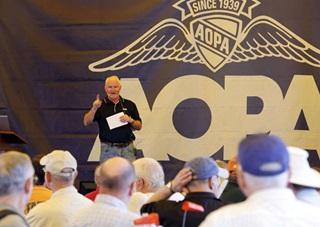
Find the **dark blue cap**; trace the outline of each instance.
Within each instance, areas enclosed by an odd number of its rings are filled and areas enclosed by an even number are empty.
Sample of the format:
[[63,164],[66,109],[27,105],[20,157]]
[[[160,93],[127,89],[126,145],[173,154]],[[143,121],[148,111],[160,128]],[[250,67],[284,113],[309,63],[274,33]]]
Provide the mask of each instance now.
[[246,138],[240,142],[238,150],[238,154],[237,161],[241,164],[242,170],[250,174],[257,176],[274,176],[284,172],[288,170],[289,162],[289,156],[286,145],[280,138],[276,136],[270,135],[260,134],[262,135],[253,135]]

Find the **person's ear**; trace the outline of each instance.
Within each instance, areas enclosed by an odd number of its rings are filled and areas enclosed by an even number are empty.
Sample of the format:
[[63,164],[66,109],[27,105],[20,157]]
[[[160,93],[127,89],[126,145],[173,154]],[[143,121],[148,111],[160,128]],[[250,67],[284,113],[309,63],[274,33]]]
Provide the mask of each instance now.
[[51,189],[50,185],[52,180],[52,175],[49,173],[51,172],[45,171],[45,185],[49,188]]
[[214,185],[213,176],[209,178],[208,181],[208,187],[212,190],[214,187],[213,183]]
[[136,191],[141,191],[144,187],[144,180],[142,178],[138,177],[136,181]]
[[98,187],[100,187],[101,182],[100,177],[99,175],[98,178],[96,180],[96,182],[95,182]]
[[135,190],[134,191],[135,187],[135,182],[132,182],[129,187],[129,196],[131,197],[133,193]]
[[30,178],[26,180],[24,188],[24,190],[26,194],[30,194],[33,188],[33,178],[34,180],[33,176],[31,177]]
[[75,170],[74,179],[78,176],[78,172],[79,171]]
[[243,173],[241,169],[241,168],[238,167],[237,172],[236,170],[237,174],[237,182],[239,186],[239,187],[243,192],[246,188],[246,182],[245,182]]
[[220,182],[220,178],[217,176],[213,176],[208,179],[209,185],[210,190],[211,190],[216,193],[216,192],[218,189]]

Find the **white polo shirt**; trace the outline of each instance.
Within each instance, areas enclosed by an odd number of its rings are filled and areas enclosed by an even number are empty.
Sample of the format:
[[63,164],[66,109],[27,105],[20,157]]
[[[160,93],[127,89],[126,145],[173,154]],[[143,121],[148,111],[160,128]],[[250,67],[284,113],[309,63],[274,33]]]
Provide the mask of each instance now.
[[98,194],[95,200],[93,205],[85,208],[81,210],[74,215],[70,221],[70,227],[79,227],[98,226],[96,227],[105,226],[130,227],[134,227],[134,220],[141,217],[134,213],[129,211],[126,204],[118,198],[110,195],[102,194]]
[[320,226],[320,220],[319,216],[320,212],[320,208],[298,200],[290,189],[284,188],[275,188],[269,189],[261,190],[252,194],[243,202],[238,203],[225,206],[209,214],[199,227],[207,227],[211,226],[220,227],[240,227],[257,226],[261,227],[280,226],[293,226],[297,227],[316,226]]
[[94,204],[91,200],[85,197],[81,194],[77,192],[77,190],[74,186],[70,186],[65,188],[60,189],[53,193],[50,199],[44,202],[39,204],[35,207],[31,209],[27,216],[27,221],[31,227],[60,227],[67,226],[70,218],[75,212],[81,209]]

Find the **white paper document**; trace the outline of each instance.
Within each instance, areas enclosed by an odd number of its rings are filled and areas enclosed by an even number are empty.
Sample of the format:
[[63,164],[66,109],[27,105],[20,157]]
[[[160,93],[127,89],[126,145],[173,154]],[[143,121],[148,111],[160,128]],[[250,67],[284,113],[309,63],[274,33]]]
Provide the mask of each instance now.
[[119,117],[124,115],[124,112],[119,112],[121,113],[118,113],[106,118],[107,121],[110,129],[111,130],[118,127],[128,124],[128,122],[121,122]]

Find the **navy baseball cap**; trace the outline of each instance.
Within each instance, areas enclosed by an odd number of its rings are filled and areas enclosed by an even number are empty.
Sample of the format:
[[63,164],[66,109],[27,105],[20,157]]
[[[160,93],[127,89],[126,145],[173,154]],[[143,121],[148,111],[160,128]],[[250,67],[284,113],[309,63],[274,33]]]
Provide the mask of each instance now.
[[289,166],[289,156],[286,145],[279,137],[271,135],[260,134],[258,135],[253,135],[249,136],[241,141],[239,145],[238,152],[237,160],[240,164],[243,171],[256,176],[274,176],[282,173],[288,170]]

